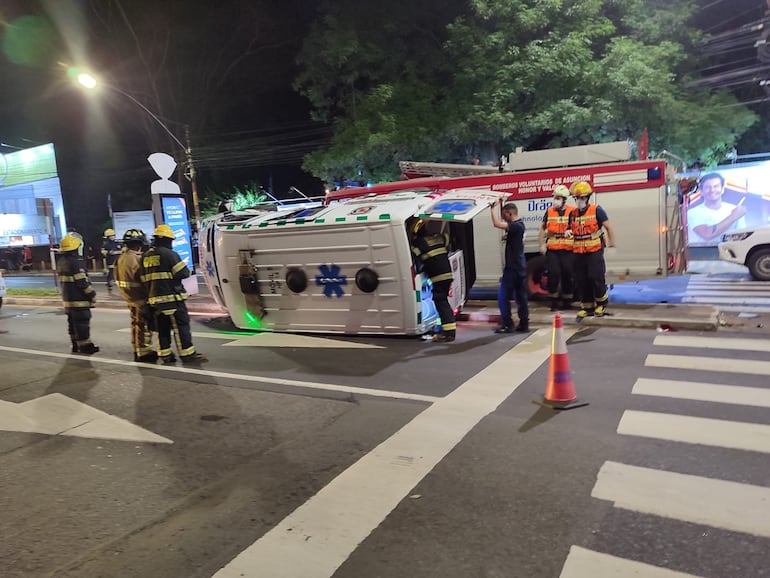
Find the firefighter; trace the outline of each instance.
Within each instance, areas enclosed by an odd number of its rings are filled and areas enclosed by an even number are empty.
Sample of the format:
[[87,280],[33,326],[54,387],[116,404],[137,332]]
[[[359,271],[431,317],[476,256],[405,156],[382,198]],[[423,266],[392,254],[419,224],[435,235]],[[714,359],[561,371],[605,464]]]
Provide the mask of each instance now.
[[432,280],[432,298],[441,321],[441,331],[433,336],[433,342],[451,342],[455,340],[456,334],[456,319],[448,298],[453,279],[447,248],[449,239],[441,232],[429,233],[423,219],[418,219],[411,225],[412,243],[412,252],[425,274]]
[[152,311],[147,303],[147,290],[141,280],[141,260],[143,251],[147,249],[148,243],[145,233],[138,229],[129,229],[124,233],[123,244],[126,249],[118,258],[115,264],[115,282],[128,306],[130,314],[131,330],[131,338],[135,362],[155,362],[158,358],[158,353],[152,349],[152,338],[153,318]]
[[114,275],[115,263],[122,252],[121,244],[115,239],[115,233],[114,229],[109,228],[104,231],[104,240],[101,252],[104,258],[107,271],[107,286],[108,292],[112,293],[112,288],[114,284]]
[[573,235],[574,270],[576,286],[581,299],[581,308],[578,313],[578,319],[593,315],[602,316],[606,314],[609,300],[608,290],[605,279],[606,270],[604,256],[604,246],[615,247],[615,236],[607,215],[601,206],[589,202],[593,191],[589,182],[579,181],[571,185],[570,192],[576,201],[577,207],[569,217],[570,229]]
[[173,334],[179,356],[183,362],[207,362],[205,355],[197,352],[192,342],[189,317],[185,303],[187,296],[181,281],[191,275],[190,271],[180,257],[171,247],[175,237],[173,232],[168,225],[162,224],[157,227],[153,233],[153,246],[142,255],[141,280],[147,291],[147,302],[153,310],[159,345],[158,356],[165,363],[174,363],[176,359],[171,348],[171,338]]
[[59,255],[57,262],[57,272],[58,278],[61,283],[61,291],[64,309],[68,319],[68,332],[70,337],[73,353],[93,354],[100,350],[90,339],[90,328],[91,310],[94,306],[96,294],[89,280],[85,266],[78,252],[82,245],[82,240],[72,235],[67,235],[61,240]]
[[553,203],[545,212],[538,235],[538,243],[540,247],[540,252],[545,255],[548,273],[547,282],[547,288],[551,304],[550,309],[554,311],[561,309],[568,309],[573,299],[573,241],[572,234],[569,228],[569,217],[574,208],[565,204],[570,193],[568,188],[563,185],[557,185],[553,191]]

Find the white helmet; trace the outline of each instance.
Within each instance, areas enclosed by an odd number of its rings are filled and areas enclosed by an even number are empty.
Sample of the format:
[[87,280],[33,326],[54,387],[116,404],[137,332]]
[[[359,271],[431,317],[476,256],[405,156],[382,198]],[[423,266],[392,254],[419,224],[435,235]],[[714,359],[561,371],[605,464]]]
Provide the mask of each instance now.
[[570,196],[569,189],[564,185],[557,185],[553,190],[552,196],[555,198],[560,197],[566,199]]

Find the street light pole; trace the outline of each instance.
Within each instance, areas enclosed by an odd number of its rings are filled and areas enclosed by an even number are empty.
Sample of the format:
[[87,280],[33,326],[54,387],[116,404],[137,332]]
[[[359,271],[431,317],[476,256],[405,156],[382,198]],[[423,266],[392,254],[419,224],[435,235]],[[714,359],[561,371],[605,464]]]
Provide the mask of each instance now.
[[177,137],[161,120],[161,119],[139,100],[129,93],[116,86],[99,82],[91,75],[84,73],[77,74],[77,81],[82,85],[88,88],[92,89],[98,86],[103,86],[120,94],[128,98],[148,114],[153,120],[157,122],[173,140],[184,152],[187,172],[186,175],[191,184],[191,188],[195,222],[198,233],[200,232],[201,220],[197,190],[196,175],[190,143],[189,127],[185,126],[187,145],[181,142]]

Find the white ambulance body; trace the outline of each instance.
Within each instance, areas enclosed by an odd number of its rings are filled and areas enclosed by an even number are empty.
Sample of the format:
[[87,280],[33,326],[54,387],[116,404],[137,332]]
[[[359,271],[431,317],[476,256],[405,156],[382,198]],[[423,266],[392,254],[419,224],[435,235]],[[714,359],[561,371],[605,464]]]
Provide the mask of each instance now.
[[488,206],[502,195],[488,191],[459,191],[435,194],[404,192],[360,198],[346,202],[311,208],[292,208],[255,214],[221,215],[207,221],[200,249],[205,278],[216,301],[227,310],[234,324],[239,328],[268,331],[311,332],[351,334],[393,334],[416,335],[431,331],[439,322],[431,297],[430,282],[415,270],[406,226],[417,218],[439,222],[450,238],[450,259],[455,277],[450,298],[454,308],[459,309],[464,302],[467,286],[473,283],[473,270],[468,271],[465,255],[474,251],[471,230],[473,217],[484,210],[483,218],[489,221]]

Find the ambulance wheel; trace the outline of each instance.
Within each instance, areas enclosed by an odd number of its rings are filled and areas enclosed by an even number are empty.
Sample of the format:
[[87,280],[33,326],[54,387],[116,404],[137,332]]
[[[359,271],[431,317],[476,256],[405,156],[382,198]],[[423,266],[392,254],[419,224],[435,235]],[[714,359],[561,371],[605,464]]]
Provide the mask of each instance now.
[[530,299],[543,299],[547,298],[548,294],[547,288],[548,276],[546,265],[546,260],[544,256],[540,255],[527,260],[527,275],[528,287]]

